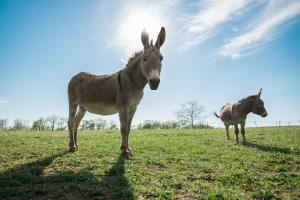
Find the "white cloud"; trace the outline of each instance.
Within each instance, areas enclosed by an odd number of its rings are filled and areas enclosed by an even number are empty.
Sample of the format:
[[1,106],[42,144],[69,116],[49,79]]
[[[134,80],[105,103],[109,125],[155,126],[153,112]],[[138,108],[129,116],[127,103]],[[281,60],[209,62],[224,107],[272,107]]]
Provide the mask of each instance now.
[[180,48],[182,50],[186,50],[206,40],[215,35],[216,28],[228,21],[232,19],[240,10],[246,6],[249,1],[243,0],[208,0],[202,1],[200,3],[199,9],[196,14],[191,14],[187,15],[182,18],[184,25],[183,31],[185,34],[183,44]]
[[[138,50],[142,49],[140,38],[141,31],[145,29],[149,32],[150,38],[155,40],[161,26],[165,26],[167,30],[167,35],[168,41],[172,41],[169,45],[173,48],[182,51],[188,50],[217,35],[224,26],[229,26],[228,30],[232,30],[227,35],[226,43],[217,51],[219,55],[234,58],[251,53],[266,43],[272,40],[280,28],[285,27],[286,22],[290,20],[300,13],[300,2],[295,0],[255,0],[251,1],[243,0],[200,0],[189,3],[179,0],[173,1],[169,0],[155,1],[131,0],[133,1],[121,1],[120,10],[117,15],[114,23],[115,31],[111,36],[113,39],[109,40],[110,44],[121,52],[122,56],[121,61],[125,63],[129,56]],[[229,34],[236,35],[230,38]]]
[[219,54],[227,57],[236,58],[250,53],[258,47],[273,39],[276,31],[279,27],[299,14],[300,14],[300,2],[296,1],[270,0],[267,7],[264,10],[262,14],[258,16],[258,18],[247,28],[249,31],[243,34],[233,38],[219,50]]
[[1,99],[0,100],[0,107],[6,107],[7,105],[8,101]]

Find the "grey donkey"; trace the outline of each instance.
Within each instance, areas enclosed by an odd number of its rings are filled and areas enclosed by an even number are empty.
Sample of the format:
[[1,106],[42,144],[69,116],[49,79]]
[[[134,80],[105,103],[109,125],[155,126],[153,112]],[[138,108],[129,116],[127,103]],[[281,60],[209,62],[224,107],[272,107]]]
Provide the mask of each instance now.
[[166,36],[165,29],[163,26],[158,35],[158,36],[154,46],[152,39],[149,44],[149,35],[145,30],[141,34],[141,41],[145,49],[134,54],[129,60],[125,68],[115,73],[108,75],[96,75],[86,72],[82,72],[74,76],[70,81],[68,85],[69,113],[68,127],[69,133],[69,150],[72,152],[78,149],[78,144],[77,133],[78,127],[86,112],[87,111],[101,115],[109,115],[118,113],[119,115],[122,140],[120,150],[126,155],[130,155],[131,151],[128,145],[128,137],[130,130],[132,119],[143,96],[143,91],[147,83],[149,83],[150,88],[155,91],[158,87],[160,82],[160,76],[163,57],[160,51],[160,49],[164,42]]
[[262,116],[260,117],[265,117],[267,116],[267,112],[264,106],[264,101],[260,99],[262,90],[261,88],[258,94],[252,95],[249,96],[240,100],[236,103],[231,104],[229,103],[226,104],[221,108],[219,116],[215,111],[215,116],[221,119],[225,126],[227,139],[228,140],[230,139],[229,132],[229,126],[233,124],[235,129],[236,143],[239,143],[239,136],[238,138],[239,131],[238,124],[240,124],[241,128],[241,132],[243,139],[243,143],[247,142],[246,141],[245,134],[245,124],[247,116],[250,112]]

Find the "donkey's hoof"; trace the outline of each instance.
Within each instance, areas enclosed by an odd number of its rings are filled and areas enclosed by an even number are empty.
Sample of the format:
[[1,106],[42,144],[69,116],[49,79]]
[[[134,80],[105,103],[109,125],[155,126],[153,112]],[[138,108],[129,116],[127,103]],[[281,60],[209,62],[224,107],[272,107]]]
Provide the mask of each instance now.
[[132,156],[131,152],[122,152],[122,155],[126,158],[130,158],[128,157]]
[[122,152],[123,156],[128,157],[132,155],[132,153],[130,149],[128,148],[126,149],[122,149]]
[[76,147],[74,146],[70,147],[72,146],[69,147],[69,152],[75,152],[76,151]]
[[120,150],[121,150],[123,155],[126,156],[131,156],[132,154],[131,155],[131,151],[128,147],[122,146],[121,145]]

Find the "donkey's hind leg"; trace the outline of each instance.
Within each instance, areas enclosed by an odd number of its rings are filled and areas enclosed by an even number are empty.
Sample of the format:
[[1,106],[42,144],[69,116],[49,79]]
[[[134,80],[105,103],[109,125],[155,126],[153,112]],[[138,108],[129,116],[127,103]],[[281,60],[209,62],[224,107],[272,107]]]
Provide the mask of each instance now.
[[75,117],[75,121],[74,134],[74,140],[76,148],[77,150],[78,148],[77,133],[78,128],[80,123],[84,116],[86,112],[86,109],[84,107],[80,106],[79,105],[79,109]]
[[229,125],[225,125],[226,131],[226,139],[229,140],[230,140],[229,131]]
[[68,123],[69,137],[70,141],[69,142],[69,150],[70,152],[74,152],[76,150],[74,138],[74,134],[75,116],[77,108],[77,105],[71,105],[70,103],[69,108],[69,116]]

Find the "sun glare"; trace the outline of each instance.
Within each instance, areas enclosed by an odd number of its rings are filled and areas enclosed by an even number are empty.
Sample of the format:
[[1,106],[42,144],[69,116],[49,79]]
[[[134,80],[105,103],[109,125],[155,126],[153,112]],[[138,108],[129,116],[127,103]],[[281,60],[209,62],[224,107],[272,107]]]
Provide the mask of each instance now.
[[154,43],[158,34],[162,26],[166,26],[166,22],[164,22],[163,18],[156,10],[139,6],[131,9],[123,14],[120,19],[118,31],[116,33],[116,37],[118,44],[116,45],[120,46],[125,55],[125,56],[129,56],[135,51],[142,49],[141,36],[141,32],[145,29],[149,34],[151,40],[152,38]]

